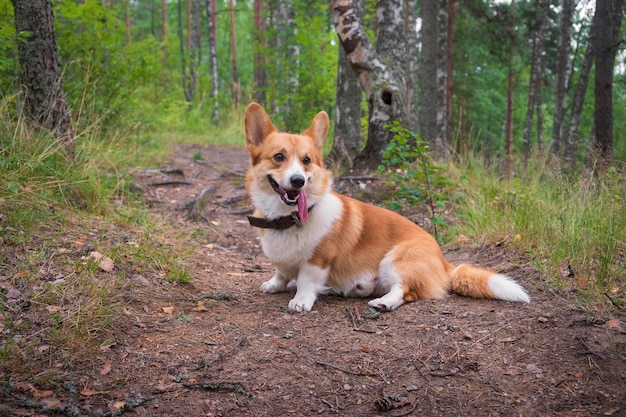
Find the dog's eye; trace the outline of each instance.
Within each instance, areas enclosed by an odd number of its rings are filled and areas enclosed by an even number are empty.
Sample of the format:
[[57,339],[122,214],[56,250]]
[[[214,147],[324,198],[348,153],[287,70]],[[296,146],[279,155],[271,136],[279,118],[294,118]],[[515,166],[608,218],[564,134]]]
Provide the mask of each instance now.
[[275,162],[282,162],[286,159],[285,158],[284,154],[280,153],[278,153],[274,155],[273,158]]
[[309,157],[305,157],[303,160],[303,164],[306,166],[307,166],[311,163],[311,159]]

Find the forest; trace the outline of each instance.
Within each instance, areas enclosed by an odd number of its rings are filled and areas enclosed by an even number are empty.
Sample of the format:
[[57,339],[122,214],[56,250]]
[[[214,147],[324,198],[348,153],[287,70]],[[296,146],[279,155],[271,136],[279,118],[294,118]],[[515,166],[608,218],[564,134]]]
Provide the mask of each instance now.
[[[623,392],[626,377],[626,0],[65,0],[0,0],[0,416],[87,416],[156,415],[222,416],[331,415],[355,416],[618,415],[626,408]],[[244,185],[249,159],[245,149],[244,110],[251,101],[262,104],[279,130],[302,132],[320,110],[329,113],[331,128],[324,146],[325,166],[333,172],[336,191],[399,212],[434,235],[450,264],[476,263],[513,278],[530,293],[530,304],[472,299],[453,294],[441,300],[418,300],[386,313],[367,307],[367,300],[323,295],[307,315],[287,309],[289,294],[263,294],[258,288],[274,272],[245,216],[253,212]]]
[[[83,1],[54,1],[54,25],[64,87],[77,131],[97,119],[101,129],[140,125],[144,131],[159,131],[163,128],[202,132],[228,124],[251,99],[267,106],[287,130],[300,128],[299,123],[318,110],[325,110],[336,122],[332,158],[350,166],[355,158],[377,164],[390,136],[374,115],[383,112],[387,120],[397,120],[429,142],[440,156],[476,151],[493,161],[501,161],[503,173],[512,177],[530,158],[551,156],[564,166],[581,167],[593,150],[600,150],[603,159],[624,161],[626,137],[623,2],[559,1],[426,1],[352,2],[268,1]],[[21,85],[17,48],[26,33],[16,33],[11,1],[0,2],[1,33],[0,90],[8,111],[19,111]],[[345,54],[342,42],[359,42],[357,52],[366,51],[368,62],[359,62],[355,54]],[[598,79],[598,59],[611,70]],[[393,92],[393,104],[385,104],[384,88]],[[340,29],[351,37],[336,36]]]

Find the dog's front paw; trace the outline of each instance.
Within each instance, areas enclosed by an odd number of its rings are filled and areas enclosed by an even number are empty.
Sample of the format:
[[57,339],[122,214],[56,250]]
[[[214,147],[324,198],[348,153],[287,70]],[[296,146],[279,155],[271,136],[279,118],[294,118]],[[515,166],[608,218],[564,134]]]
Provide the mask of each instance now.
[[274,293],[283,292],[286,290],[287,284],[284,280],[279,279],[275,277],[263,283],[260,288],[261,292],[266,293]]
[[295,296],[289,303],[289,309],[296,312],[307,312],[311,310],[314,303],[316,299],[314,296]]

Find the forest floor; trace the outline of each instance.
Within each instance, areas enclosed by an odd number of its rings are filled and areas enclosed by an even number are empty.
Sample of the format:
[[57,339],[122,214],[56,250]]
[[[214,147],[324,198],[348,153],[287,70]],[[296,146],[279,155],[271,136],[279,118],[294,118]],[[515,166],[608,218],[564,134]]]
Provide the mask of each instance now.
[[[626,336],[623,311],[609,305],[591,314],[578,307],[575,290],[553,290],[527,258],[500,245],[451,244],[443,249],[448,260],[455,264],[465,262],[480,264],[516,278],[532,295],[530,305],[450,296],[446,300],[409,303],[392,312],[379,313],[367,307],[367,300],[321,296],[310,313],[294,314],[286,308],[292,294],[261,294],[259,286],[273,275],[273,268],[261,252],[255,229],[248,225],[245,215],[250,207],[242,181],[248,162],[245,149],[181,146],[170,162],[171,173],[139,172],[136,179],[144,191],[145,200],[178,235],[187,233],[199,248],[185,268],[193,279],[190,283],[169,282],[158,276],[138,276],[136,284],[126,289],[124,314],[110,344],[102,347],[98,354],[74,364],[41,363],[59,369],[54,381],[31,384],[12,381],[14,389],[0,392],[0,416],[60,415],[75,416],[320,416],[626,416]],[[179,208],[206,188],[209,195],[198,221],[188,220],[188,211]],[[350,194],[371,186],[337,180],[337,187]]]

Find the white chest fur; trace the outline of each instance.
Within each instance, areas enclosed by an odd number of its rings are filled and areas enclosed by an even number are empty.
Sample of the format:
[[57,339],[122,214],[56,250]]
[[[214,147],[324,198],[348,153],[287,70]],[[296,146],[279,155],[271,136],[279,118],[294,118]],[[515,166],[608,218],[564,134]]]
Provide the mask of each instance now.
[[308,220],[301,227],[295,226],[285,230],[266,230],[261,239],[262,247],[264,252],[271,262],[278,266],[291,269],[298,268],[309,260],[312,256],[316,247],[330,231],[335,220],[342,214],[342,202],[334,194],[326,194],[315,206],[310,212]]

